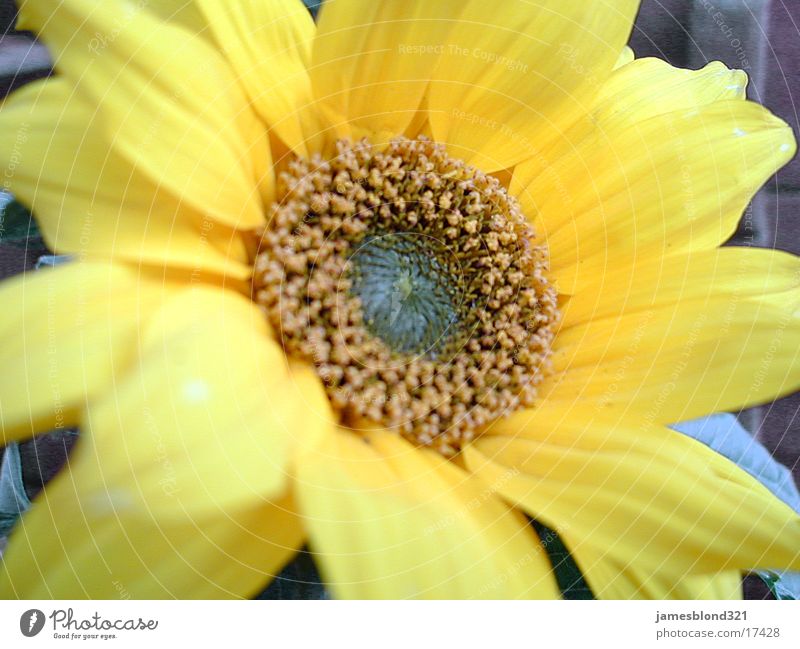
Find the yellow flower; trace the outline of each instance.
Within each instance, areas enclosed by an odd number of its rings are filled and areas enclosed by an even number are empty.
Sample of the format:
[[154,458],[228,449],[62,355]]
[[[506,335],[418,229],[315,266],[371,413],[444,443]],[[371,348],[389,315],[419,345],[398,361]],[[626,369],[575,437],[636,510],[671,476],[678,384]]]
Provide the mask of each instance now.
[[[672,422],[767,401],[800,386],[797,258],[775,251],[721,247],[753,194],[796,151],[791,129],[745,96],[746,75],[714,63],[699,71],[678,70],[654,59],[635,60],[625,45],[638,4],[635,0],[586,2],[389,2],[329,0],[316,27],[299,1],[23,1],[24,27],[35,30],[54,53],[57,75],[15,93],[0,110],[0,131],[7,183],[35,212],[48,245],[76,262],[9,281],[2,287],[1,418],[5,443],[65,425],[79,425],[82,436],[68,464],[17,525],[4,558],[0,594],[23,597],[251,597],[307,542],[335,597],[558,597],[549,559],[526,514],[559,532],[598,598],[740,596],[740,572],[751,568],[800,569],[800,519],[747,474],[700,444],[665,427]],[[401,236],[435,231],[451,243],[427,247]],[[412,366],[373,369],[367,362],[387,354]],[[387,235],[390,243],[345,258]],[[331,264],[319,272],[309,251]]]

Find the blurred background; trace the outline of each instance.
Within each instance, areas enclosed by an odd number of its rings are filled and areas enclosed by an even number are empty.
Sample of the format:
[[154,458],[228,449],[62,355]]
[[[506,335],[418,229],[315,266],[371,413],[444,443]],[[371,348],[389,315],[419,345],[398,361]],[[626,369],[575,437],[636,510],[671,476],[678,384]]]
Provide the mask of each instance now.
[[[713,60],[721,60],[730,67],[744,70],[750,75],[749,97],[763,104],[789,123],[800,138],[800,122],[794,94],[800,95],[800,0],[643,0],[630,43],[637,57],[657,56],[676,66],[696,69]],[[800,158],[796,158],[765,185],[748,208],[731,245],[775,248],[800,254]],[[29,34],[14,31],[16,8],[14,0],[0,0],[0,98],[25,84],[52,74],[51,63],[46,49]],[[800,397],[800,392],[773,403],[737,413],[742,423],[784,464],[792,470],[796,481],[800,484]],[[59,468],[73,439],[71,435],[58,434],[20,445],[26,491],[32,497]],[[31,269],[40,257],[49,253],[37,237],[20,236],[12,230],[5,229],[13,235],[0,238],[0,279]],[[747,596],[754,598],[766,597],[768,591],[760,582],[747,580]],[[305,0],[306,5],[315,11],[320,0]]]

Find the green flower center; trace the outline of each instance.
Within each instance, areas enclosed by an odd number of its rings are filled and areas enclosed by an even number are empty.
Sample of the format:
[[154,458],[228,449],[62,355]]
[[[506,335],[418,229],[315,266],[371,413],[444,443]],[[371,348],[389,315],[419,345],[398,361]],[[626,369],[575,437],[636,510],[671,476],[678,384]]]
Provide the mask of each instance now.
[[367,236],[351,257],[351,294],[360,298],[366,329],[373,335],[381,339],[396,352],[422,355],[435,359],[462,340],[461,311],[465,298],[460,272],[453,274],[450,269],[458,268],[458,260],[453,251],[440,241],[423,234],[407,232],[386,232]]

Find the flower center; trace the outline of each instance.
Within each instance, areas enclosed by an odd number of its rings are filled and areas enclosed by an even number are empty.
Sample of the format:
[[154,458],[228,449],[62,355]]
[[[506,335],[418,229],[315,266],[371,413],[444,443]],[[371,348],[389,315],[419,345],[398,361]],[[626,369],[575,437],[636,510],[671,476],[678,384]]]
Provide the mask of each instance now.
[[355,428],[380,426],[398,432],[410,440],[452,456],[488,422],[534,402],[536,386],[544,376],[557,316],[557,295],[545,278],[546,249],[534,245],[534,234],[515,201],[495,178],[448,156],[443,147],[423,138],[412,140],[398,138],[382,151],[373,150],[367,142],[338,142],[336,155],[328,161],[317,155],[308,160],[295,158],[279,177],[278,194],[260,238],[254,262],[253,296],[265,311],[288,353],[313,363],[342,422]]
[[430,235],[412,232],[384,232],[369,235],[356,249],[350,259],[350,293],[360,299],[365,327],[371,334],[381,339],[392,349],[400,353],[425,355],[435,359],[458,340],[462,322],[459,317],[464,301],[464,293],[459,272],[451,273],[452,268],[460,270],[455,252]]

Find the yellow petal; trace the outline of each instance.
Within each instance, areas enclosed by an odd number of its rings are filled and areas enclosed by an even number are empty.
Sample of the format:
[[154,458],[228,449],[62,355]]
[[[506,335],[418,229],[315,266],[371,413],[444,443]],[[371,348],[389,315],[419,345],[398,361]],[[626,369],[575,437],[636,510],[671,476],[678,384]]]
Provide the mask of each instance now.
[[314,96],[329,123],[339,136],[354,138],[368,136],[375,143],[404,133],[418,111],[442,42],[442,31],[448,29],[448,18],[457,16],[458,10],[452,3],[432,2],[373,2],[369,0],[350,0],[324,3],[320,12],[316,37],[313,44],[310,74]]
[[580,569],[591,587],[593,595],[599,599],[624,600],[638,599],[659,600],[677,599],[682,600],[700,600],[743,599],[741,572],[734,570],[705,575],[694,574],[682,576],[655,571],[648,572],[631,563],[620,563],[603,558],[599,558],[602,553],[594,551],[583,543],[583,549],[579,563]]
[[310,367],[288,366],[283,350],[269,335],[263,313],[251,302],[239,294],[214,288],[198,287],[183,291],[150,318],[140,340],[140,359],[134,368],[90,404],[83,426],[92,433],[85,443],[94,445],[96,454],[104,458],[102,482],[84,485],[93,492],[137,492],[152,511],[166,515],[174,509],[195,512],[224,509],[284,491],[288,464],[294,449],[315,443],[333,424],[333,417],[321,383]]
[[639,3],[635,0],[603,0],[587,3],[541,0],[535,3],[519,0],[491,3],[479,0],[447,4],[452,20],[435,40],[425,39],[425,33],[414,32],[414,43],[443,43],[443,49],[434,69],[428,95],[430,120],[435,139],[449,144],[454,154],[487,171],[506,169],[527,158],[556,138],[590,106],[591,98],[613,68],[628,38]]
[[614,68],[616,71],[616,69],[634,61],[635,55],[633,51],[630,47],[626,45],[619,56]]
[[796,275],[791,289],[757,297],[734,292],[707,295],[594,320],[559,331],[554,342],[553,372],[541,385],[540,396],[550,402],[572,403],[576,398],[599,407],[637,411],[651,420],[663,423],[682,421],[720,411],[733,410],[775,399],[800,388],[800,291]]
[[608,558],[603,551],[597,551],[587,543],[580,543],[580,557],[571,554],[595,599],[619,600],[643,599],[654,600],[683,599],[693,600],[708,599],[742,599],[742,574],[736,570],[704,575],[693,574],[685,575],[668,574],[655,570],[645,570],[631,562],[621,562]]
[[19,276],[3,283],[0,289],[0,301],[5,305],[0,323],[3,344],[0,348],[0,363],[8,370],[0,374],[0,420],[3,432],[3,443],[76,423],[78,410],[91,398],[113,381],[115,376],[134,361],[136,338],[140,325],[162,301],[173,294],[175,287],[163,279],[121,264],[74,263]]
[[562,310],[561,324],[564,329],[583,322],[640,311],[684,301],[713,299],[724,294],[731,299],[760,296],[787,291],[800,285],[800,258],[787,253],[765,249],[728,247],[720,249],[692,251],[688,254],[637,260],[634,265],[614,267],[596,276],[579,292],[570,298]]
[[614,72],[603,85],[594,101],[593,118],[600,127],[615,120],[626,119],[638,122],[660,114],[699,107],[718,101],[733,99],[745,99],[748,77],[744,71],[727,68],[722,62],[715,61],[698,70],[693,70],[677,68],[658,58],[641,58]]
[[151,181],[111,148],[104,138],[94,109],[82,102],[65,79],[56,78],[29,85],[13,95],[0,109],[0,146],[6,167],[13,170],[7,180],[8,187],[24,202],[31,205],[47,245],[57,252],[97,258],[118,258],[141,263],[220,273],[236,279],[249,278],[250,270],[242,241],[234,231],[214,221]]
[[[46,599],[165,599],[224,598],[251,597],[260,592],[303,543],[303,528],[290,499],[255,499],[246,506],[217,510],[201,517],[177,508],[164,515],[156,514],[148,502],[109,488],[106,492],[92,493],[86,487],[102,480],[108,455],[97,457],[87,439],[81,437],[66,469],[49,484],[14,529],[0,566],[0,598]],[[148,437],[145,420],[140,420],[140,434]]]
[[43,0],[28,0],[21,5],[28,24],[34,27],[53,53],[56,69],[74,85],[78,94],[97,109],[106,137],[119,152],[152,178],[201,211],[230,226],[248,228],[264,223],[257,186],[269,172],[269,154],[266,138],[228,66],[206,41],[173,24],[163,22],[147,11],[141,11],[119,0],[97,3],[90,0],[66,0],[55,5]]
[[743,589],[742,574],[736,571],[729,571],[708,577],[704,576],[694,576],[679,581],[677,585],[670,593],[676,599],[716,599],[739,600],[743,599]]
[[[582,155],[582,147],[591,146],[608,131],[612,134],[621,130],[624,124],[633,125],[655,116],[678,111],[691,110],[725,99],[744,99],[747,80],[746,72],[728,69],[722,62],[713,62],[696,71],[674,67],[658,58],[633,59],[633,52],[626,47],[613,73],[605,80],[592,100],[592,109],[560,139],[555,141],[549,149],[517,166],[511,186],[512,193],[520,194],[525,208],[532,215],[537,212],[536,205],[543,206],[547,197],[539,194],[544,178],[528,188],[543,173],[552,180],[556,179],[549,167],[561,158]],[[559,178],[561,184],[568,184],[570,178]]]
[[627,119],[616,120],[558,161],[527,187],[522,196],[535,203],[535,226],[548,243],[553,272],[561,292],[573,294],[609,267],[643,258],[716,247],[733,233],[741,213],[759,187],[794,154],[795,144],[791,128],[757,104],[734,99],[712,103],[701,108],[665,114],[634,123]]
[[298,459],[297,499],[307,524],[311,543],[326,580],[336,596],[348,598],[548,598],[559,597],[546,556],[528,522],[493,496],[486,486],[431,451],[416,449],[395,434],[378,432],[363,440],[346,431],[332,436],[313,453]]
[[256,3],[244,3],[221,0],[197,0],[196,5],[202,11],[211,32],[228,59],[259,115],[290,149],[299,155],[307,157],[310,151],[317,151],[318,128],[311,97],[311,84],[308,70],[315,27],[309,11],[298,0],[266,0]]
[[182,26],[193,34],[211,40],[210,26],[196,3],[188,0],[152,0],[142,7],[162,20]]
[[490,434],[481,437],[464,451],[467,466],[496,491],[560,534],[584,570],[593,570],[593,564],[612,560],[618,566],[632,565],[645,574],[661,573],[674,577],[762,567],[796,569],[800,564],[800,517],[744,471],[703,445],[676,432],[642,420],[614,417],[584,409],[544,406],[531,411],[523,411],[495,423]]

